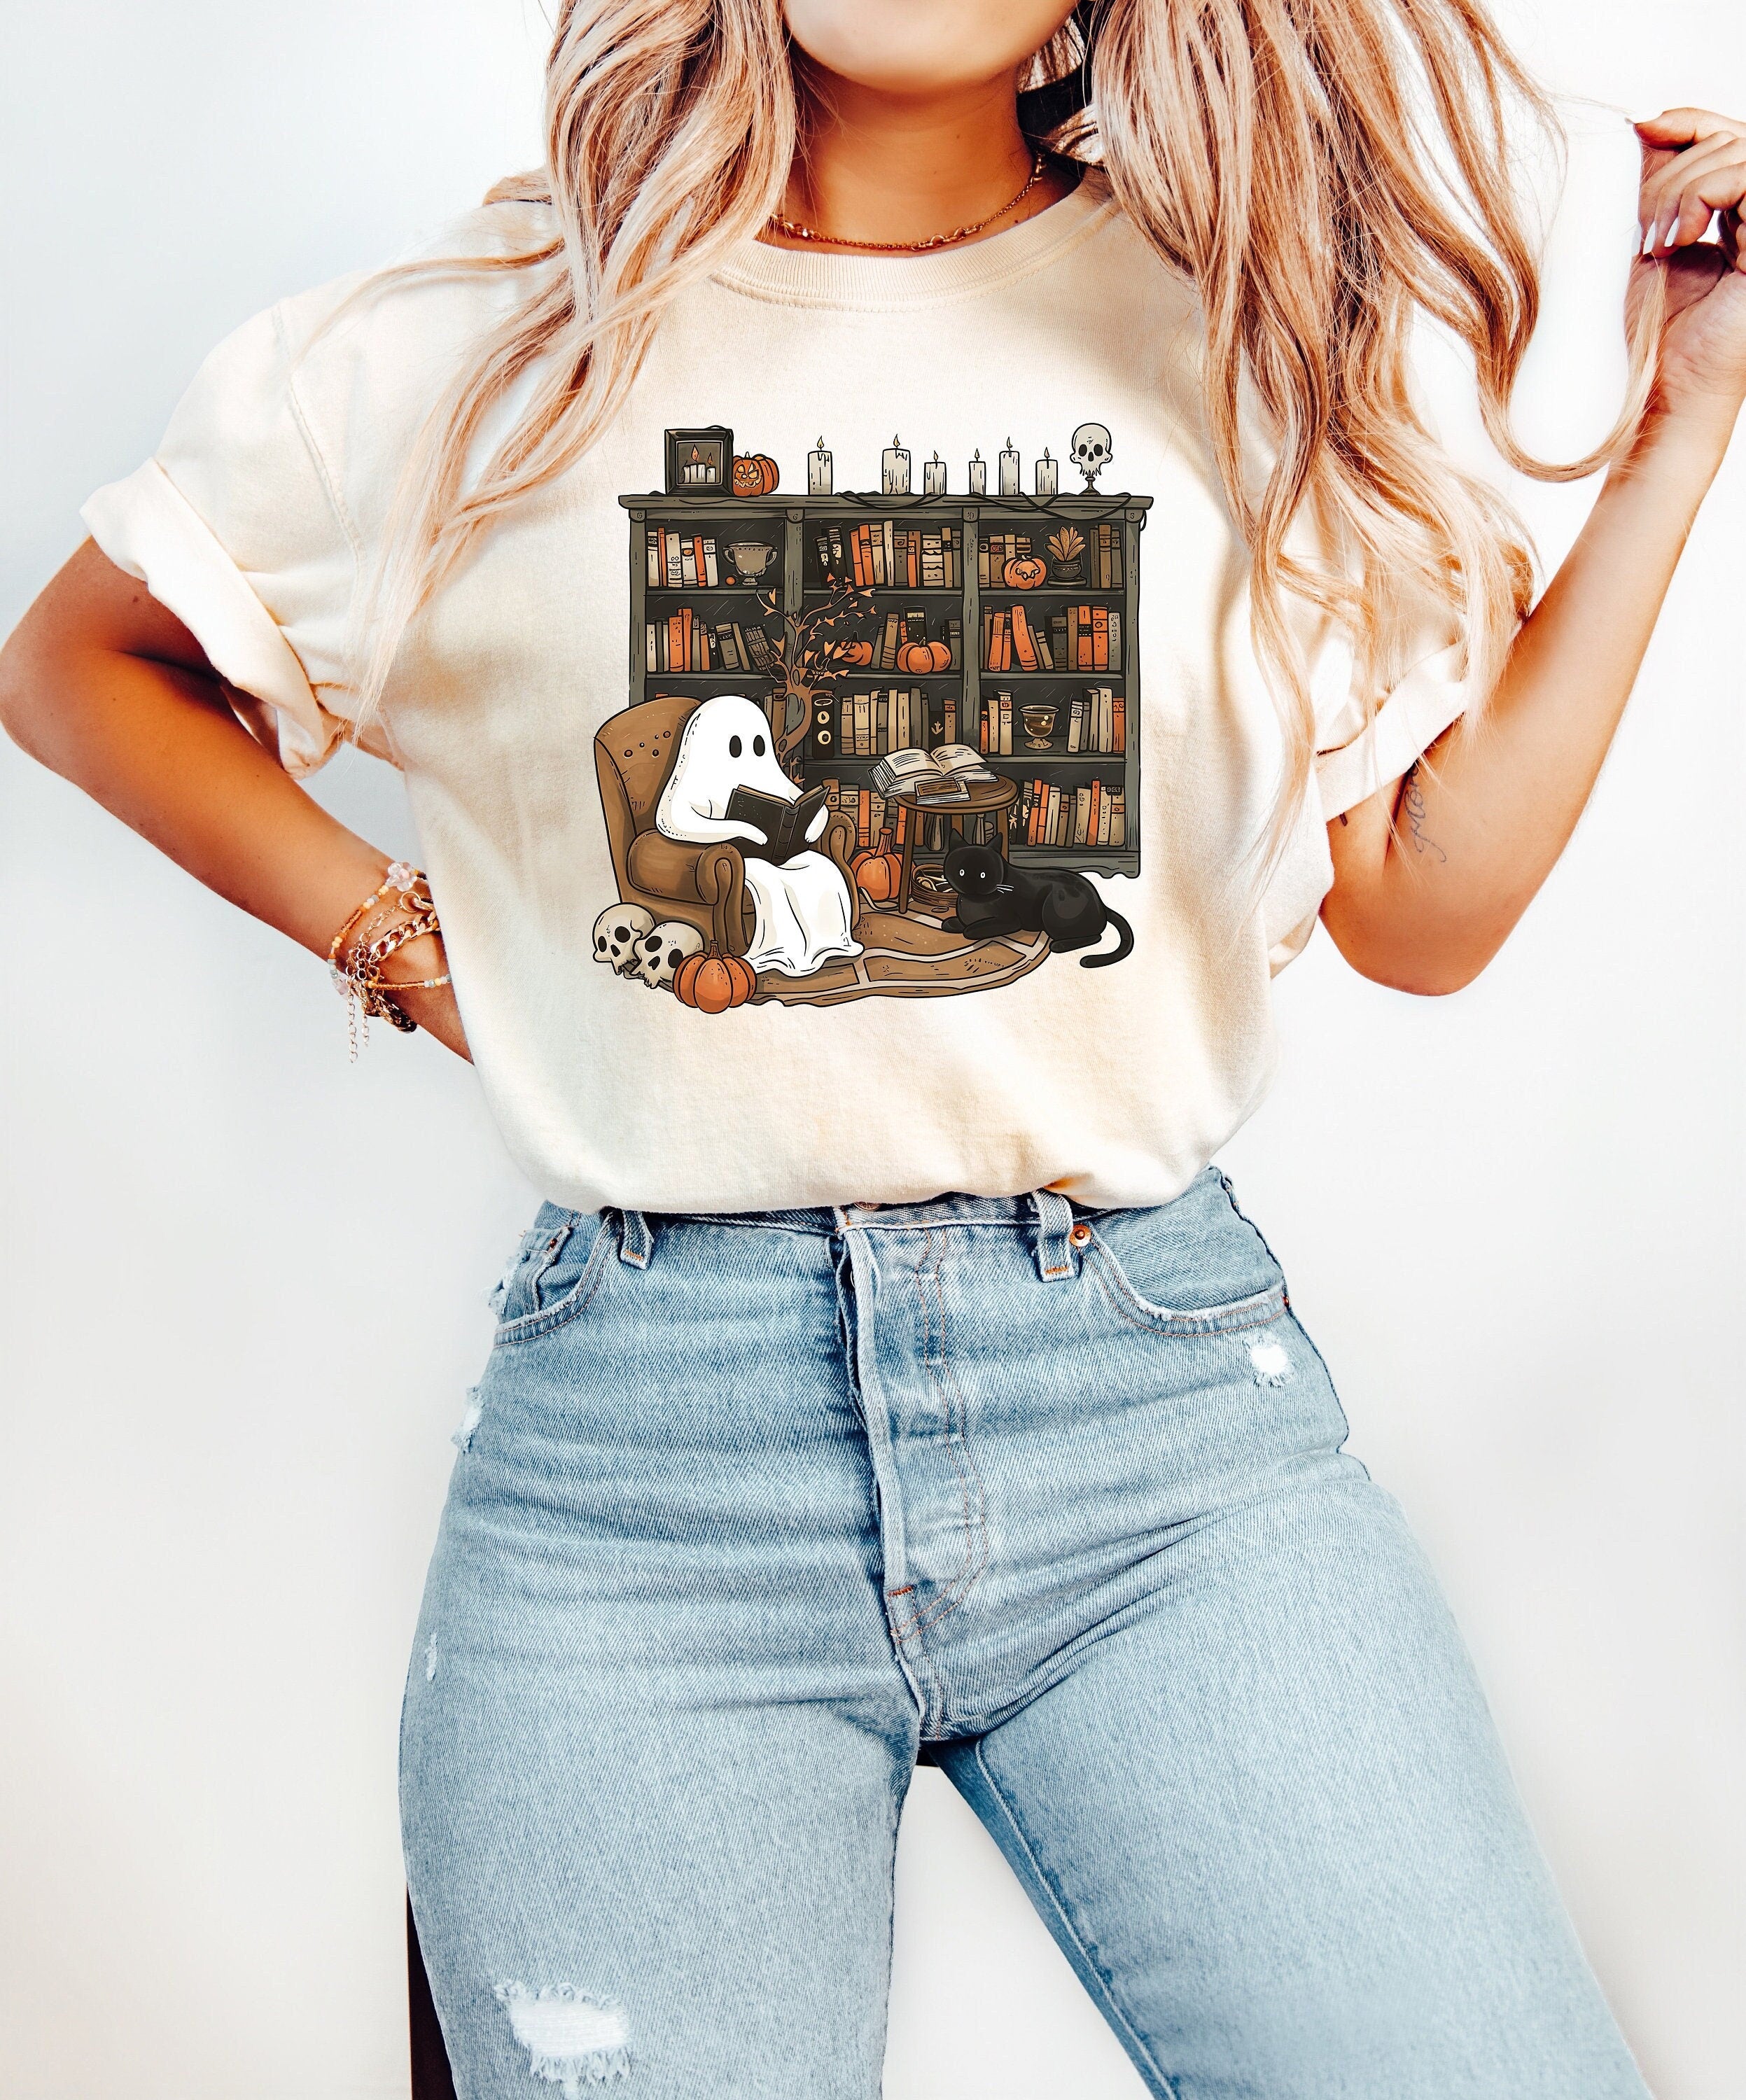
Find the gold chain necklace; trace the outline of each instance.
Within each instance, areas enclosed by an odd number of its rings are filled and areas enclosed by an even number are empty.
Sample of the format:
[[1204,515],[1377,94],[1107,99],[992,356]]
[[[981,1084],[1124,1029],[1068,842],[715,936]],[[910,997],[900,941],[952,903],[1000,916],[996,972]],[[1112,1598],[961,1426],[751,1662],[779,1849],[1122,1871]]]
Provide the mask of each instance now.
[[1038,148],[1028,179],[1011,200],[982,220],[915,242],[880,242],[853,240],[820,232],[804,224],[774,212],[767,221],[768,226],[792,238],[809,241],[827,241],[836,246],[868,252],[919,253],[949,245],[975,235],[1019,205],[1041,179],[1046,166],[1046,153]]

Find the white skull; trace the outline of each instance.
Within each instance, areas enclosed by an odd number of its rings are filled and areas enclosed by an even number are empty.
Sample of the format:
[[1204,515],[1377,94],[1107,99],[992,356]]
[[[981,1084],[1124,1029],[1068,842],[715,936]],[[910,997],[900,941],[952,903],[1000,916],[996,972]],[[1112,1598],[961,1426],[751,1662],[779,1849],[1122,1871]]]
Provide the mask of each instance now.
[[653,914],[643,907],[620,902],[608,907],[597,916],[593,930],[593,951],[596,961],[609,963],[619,975],[629,974],[636,969],[638,960],[637,942],[654,925]]
[[649,989],[671,990],[679,966],[689,957],[701,951],[704,944],[703,933],[689,922],[668,921],[656,924],[637,944],[635,973]]
[[1087,423],[1078,427],[1073,434],[1070,455],[1083,476],[1088,490],[1095,487],[1098,474],[1109,464],[1112,457],[1112,440],[1109,429],[1098,423]]

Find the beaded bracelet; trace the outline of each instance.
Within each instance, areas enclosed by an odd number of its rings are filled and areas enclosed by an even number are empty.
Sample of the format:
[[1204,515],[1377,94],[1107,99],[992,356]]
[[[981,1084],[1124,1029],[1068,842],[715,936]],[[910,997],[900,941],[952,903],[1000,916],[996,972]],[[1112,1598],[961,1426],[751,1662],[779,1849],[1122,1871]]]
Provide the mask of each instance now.
[[[360,1043],[368,1047],[370,1019],[383,1018],[401,1032],[412,1032],[417,1026],[390,995],[408,990],[434,989],[452,982],[448,973],[423,981],[391,981],[381,975],[381,966],[391,955],[425,933],[441,934],[440,924],[423,872],[398,859],[390,866],[381,885],[352,911],[334,936],[328,955],[331,980],[346,1003],[350,1061],[355,1062]],[[386,919],[386,930],[377,931]]]

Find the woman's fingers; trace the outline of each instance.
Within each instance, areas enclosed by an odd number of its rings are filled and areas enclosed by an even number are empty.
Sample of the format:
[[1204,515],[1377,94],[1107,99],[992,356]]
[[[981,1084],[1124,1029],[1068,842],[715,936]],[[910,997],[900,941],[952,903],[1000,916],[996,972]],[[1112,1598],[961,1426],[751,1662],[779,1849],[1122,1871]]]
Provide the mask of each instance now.
[[1646,229],[1645,254],[1660,245],[1669,247],[1700,239],[1716,210],[1737,211],[1746,196],[1746,140],[1730,141],[1717,146],[1703,162],[1688,168],[1677,163],[1665,175],[1647,185],[1640,206],[1640,223]]
[[1706,111],[1679,108],[1638,122],[1637,127],[1644,145],[1646,170],[1639,199],[1639,223],[1644,230],[1642,253],[1646,255],[1700,240],[1717,210],[1737,216],[1746,193],[1746,124]]

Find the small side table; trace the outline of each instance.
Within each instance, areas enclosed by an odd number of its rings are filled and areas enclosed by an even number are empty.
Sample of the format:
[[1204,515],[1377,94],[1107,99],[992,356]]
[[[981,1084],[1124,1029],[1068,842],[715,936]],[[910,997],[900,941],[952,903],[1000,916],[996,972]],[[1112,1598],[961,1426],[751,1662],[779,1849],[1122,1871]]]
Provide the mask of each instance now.
[[900,914],[908,911],[917,837],[923,817],[941,816],[955,822],[968,816],[995,816],[1003,858],[1009,854],[1011,813],[1019,797],[1019,783],[1015,779],[1000,775],[993,782],[968,782],[968,800],[934,803],[919,802],[914,794],[898,789],[887,797],[888,808],[894,802],[906,813],[896,907]]

